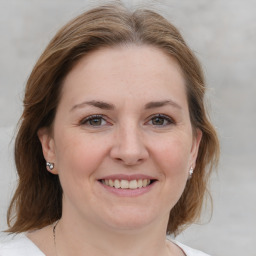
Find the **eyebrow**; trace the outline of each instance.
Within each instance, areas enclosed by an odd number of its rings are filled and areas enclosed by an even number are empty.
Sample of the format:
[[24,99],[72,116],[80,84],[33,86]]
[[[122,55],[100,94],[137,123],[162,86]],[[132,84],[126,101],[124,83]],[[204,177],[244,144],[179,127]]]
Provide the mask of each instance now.
[[71,108],[71,112],[72,111],[77,108],[81,108],[87,105],[96,107],[102,109],[108,110],[112,110],[116,107],[112,104],[101,101],[91,100],[93,101],[86,101],[79,104],[75,105]]
[[[74,105],[71,109],[72,112],[74,109],[81,108],[87,105],[89,106],[93,106],[100,109],[110,110],[114,110],[115,108],[115,106],[113,104],[101,101],[91,100],[93,101],[86,101],[76,105]],[[158,108],[168,105],[170,105],[178,109],[182,109],[182,107],[177,103],[172,100],[166,100],[162,101],[158,101],[150,102],[145,105],[145,109],[149,109]]]
[[177,103],[172,100],[166,100],[164,101],[160,101],[150,102],[145,105],[145,109],[149,109],[162,107],[168,105],[170,105],[178,109],[182,109],[182,107]]

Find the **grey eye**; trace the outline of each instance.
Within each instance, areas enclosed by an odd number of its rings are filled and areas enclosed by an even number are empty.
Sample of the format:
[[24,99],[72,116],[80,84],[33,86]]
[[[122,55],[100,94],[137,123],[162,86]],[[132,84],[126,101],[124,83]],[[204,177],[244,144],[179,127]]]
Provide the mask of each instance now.
[[165,124],[165,120],[166,121],[163,117],[155,117],[153,118],[152,119],[152,124],[155,125],[161,125]]
[[83,125],[91,126],[93,127],[102,126],[107,124],[106,120],[100,115],[91,115],[93,116],[89,116],[82,120],[81,123]]
[[168,125],[174,123],[174,121],[169,117],[165,115],[159,114],[154,116],[150,119],[149,123],[152,125],[157,126],[163,126]]
[[90,125],[94,126],[98,126],[102,125],[102,120],[103,122],[102,118],[94,118],[92,119],[87,121]]

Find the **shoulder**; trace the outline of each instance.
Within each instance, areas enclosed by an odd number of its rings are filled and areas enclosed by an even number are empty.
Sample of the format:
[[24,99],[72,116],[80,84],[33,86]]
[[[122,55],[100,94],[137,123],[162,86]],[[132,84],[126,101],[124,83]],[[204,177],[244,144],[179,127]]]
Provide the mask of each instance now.
[[211,256],[201,251],[194,249],[183,244],[179,242],[174,240],[168,239],[169,240],[176,244],[176,245],[182,249],[186,256]]
[[16,255],[23,256],[45,256],[38,248],[38,247],[29,240],[24,233],[22,233],[18,235],[13,235],[0,240],[0,256],[18,256]]

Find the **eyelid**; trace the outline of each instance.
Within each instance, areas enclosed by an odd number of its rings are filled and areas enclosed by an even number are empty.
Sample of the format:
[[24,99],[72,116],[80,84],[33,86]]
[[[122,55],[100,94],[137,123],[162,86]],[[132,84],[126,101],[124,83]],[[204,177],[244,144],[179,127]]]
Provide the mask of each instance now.
[[[87,116],[80,119],[79,124],[79,125],[94,128],[98,128],[112,125],[112,124],[109,120],[109,118],[102,114],[94,114]],[[176,124],[176,122],[173,118],[168,115],[159,113],[155,114],[154,114],[148,117],[146,122],[145,123],[147,126],[148,124],[158,128],[165,127],[167,126]],[[167,124],[159,125],[149,124],[150,120],[151,122],[153,118],[157,118],[158,117],[165,119],[168,123]],[[107,124],[95,125],[96,126],[88,124],[87,122],[91,121],[89,120],[98,119],[96,118],[104,120],[106,123]]]
[[[82,125],[95,128],[99,127],[98,128],[106,125],[110,125],[110,122],[108,122],[106,116],[101,114],[94,114],[90,115],[81,119],[79,122],[80,125]],[[90,125],[85,123],[87,122],[94,119],[98,119],[96,118],[104,120],[107,124],[96,126]]]
[[146,124],[151,121],[152,121],[153,118],[158,117],[162,118],[168,121],[168,124],[166,125],[153,125],[153,126],[161,128],[161,126],[164,127],[168,125],[171,125],[176,124],[176,121],[171,117],[169,115],[158,113],[159,114],[154,114],[149,117],[147,122],[146,123]]

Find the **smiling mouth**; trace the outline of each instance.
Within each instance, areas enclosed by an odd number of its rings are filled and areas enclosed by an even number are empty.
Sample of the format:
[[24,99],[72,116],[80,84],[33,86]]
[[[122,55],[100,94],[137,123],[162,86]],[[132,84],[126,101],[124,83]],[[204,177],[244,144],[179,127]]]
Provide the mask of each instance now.
[[145,179],[131,180],[123,180],[114,179],[116,180],[108,179],[103,179],[98,181],[102,182],[101,183],[107,186],[112,187],[118,189],[135,189],[144,188],[150,185],[156,181],[156,180]]

